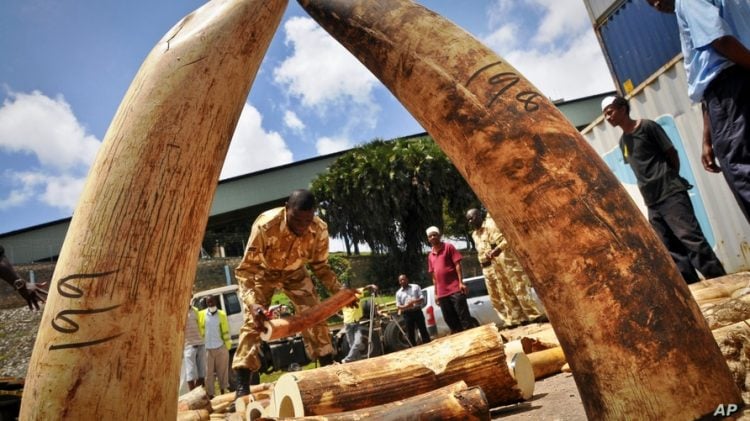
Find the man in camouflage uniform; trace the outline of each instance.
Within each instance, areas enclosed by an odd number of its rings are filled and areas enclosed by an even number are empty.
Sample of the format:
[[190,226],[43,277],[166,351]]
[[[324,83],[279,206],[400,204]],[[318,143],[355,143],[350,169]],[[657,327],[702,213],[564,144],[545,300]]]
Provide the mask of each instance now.
[[533,299],[530,292],[531,285],[528,278],[502,233],[489,215],[485,218],[478,209],[471,209],[465,214],[469,225],[474,228],[472,235],[489,294],[494,307],[507,327],[529,323],[540,318],[542,313]]
[[[314,214],[315,199],[308,190],[294,190],[284,206],[264,212],[254,222],[243,259],[235,271],[245,309],[245,322],[240,331],[239,342],[232,365],[237,375],[237,397],[249,394],[250,372],[260,370],[260,333],[263,328],[263,310],[269,306],[275,290],[282,290],[294,305],[297,313],[321,303],[312,280],[304,266],[309,265],[314,274],[333,295],[342,288],[328,262],[329,237],[326,223]],[[302,332],[306,351],[311,360],[318,359],[321,365],[333,364],[333,348],[328,328],[324,323]]]

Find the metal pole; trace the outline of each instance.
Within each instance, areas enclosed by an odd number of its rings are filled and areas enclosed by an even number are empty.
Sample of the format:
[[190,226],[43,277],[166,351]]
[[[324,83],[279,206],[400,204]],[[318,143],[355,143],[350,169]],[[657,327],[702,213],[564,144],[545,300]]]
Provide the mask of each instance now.
[[371,356],[373,348],[372,337],[374,320],[375,308],[375,297],[376,293],[371,291],[370,306],[370,317],[369,321],[368,344],[368,348],[367,359]]
[[230,270],[228,265],[225,265],[224,267],[226,282],[227,286],[229,286],[232,284],[232,280]]

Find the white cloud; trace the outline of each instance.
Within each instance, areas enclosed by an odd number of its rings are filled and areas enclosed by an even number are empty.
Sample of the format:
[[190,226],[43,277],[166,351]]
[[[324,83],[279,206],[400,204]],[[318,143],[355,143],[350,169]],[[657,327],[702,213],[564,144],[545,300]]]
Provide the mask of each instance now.
[[[348,101],[360,104],[373,104],[372,92],[378,81],[358,60],[315,23],[311,18],[295,17],[288,20],[284,26],[287,45],[291,44],[294,50],[292,55],[284,60],[274,71],[274,81],[288,89],[291,95],[300,97],[303,106],[316,108],[323,113],[333,103]],[[377,108],[369,105],[365,108]]]
[[13,153],[32,157],[31,163],[25,171],[17,171],[5,170],[4,175],[4,185],[10,188],[0,200],[0,209],[5,210],[17,207],[22,207],[34,201],[54,208],[70,211],[74,209],[82,191],[86,173],[94,159],[101,142],[94,136],[86,133],[86,129],[78,122],[69,105],[62,96],[51,98],[35,90],[31,94],[10,92],[0,108],[0,150],[8,154],[3,159],[12,159]]
[[519,31],[516,25],[505,25],[492,32],[491,34],[484,38],[483,42],[492,48],[496,51],[500,51],[502,49],[514,48],[518,43],[518,39],[517,35]]
[[581,0],[530,0],[531,2],[544,10],[544,14],[533,41],[538,44],[553,42],[560,37],[563,37],[569,34],[577,34],[586,29],[590,29],[592,25],[589,20],[584,4]]
[[341,137],[320,137],[316,143],[316,147],[318,154],[323,155],[341,151],[352,148],[353,144],[349,139]]
[[306,127],[305,125],[294,112],[290,110],[286,110],[284,114],[284,124],[291,129],[295,131],[302,131]]
[[563,99],[570,100],[600,93],[615,89],[596,39],[592,32],[588,32],[581,35],[573,41],[575,47],[565,50],[557,50],[545,53],[535,50],[517,50],[507,53],[505,57],[519,72],[536,86],[542,93],[553,99]]
[[46,187],[41,200],[46,204],[53,207],[59,207],[73,210],[77,204],[84,187],[85,182],[85,178],[79,176],[79,178],[67,175],[63,176],[46,177],[45,182]]
[[[483,42],[511,64],[544,94],[553,99],[574,99],[609,91],[614,89],[613,82],[584,6],[580,0],[525,0],[510,2],[506,0],[498,0],[495,4],[509,16],[534,16],[537,21],[532,20],[523,25],[506,25],[497,27],[489,35],[482,37]],[[497,25],[499,21],[499,14],[492,10],[488,10],[488,23]],[[513,40],[530,40],[530,43],[522,44]]]
[[266,132],[262,126],[262,117],[256,108],[246,103],[243,108],[240,118],[229,148],[228,154],[223,166],[220,179],[228,178],[292,162],[293,156],[281,135],[276,131]]
[[69,105],[62,96],[52,99],[35,90],[32,94],[18,93],[10,93],[0,109],[0,148],[10,152],[33,154],[41,165],[64,171],[82,167],[89,168],[101,143],[96,137],[87,133],[84,127],[78,122]]

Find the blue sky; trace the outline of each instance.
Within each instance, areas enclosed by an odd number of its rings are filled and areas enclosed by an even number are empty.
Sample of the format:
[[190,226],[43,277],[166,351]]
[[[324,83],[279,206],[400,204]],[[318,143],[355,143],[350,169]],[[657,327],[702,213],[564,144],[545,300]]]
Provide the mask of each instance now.
[[[184,16],[205,3],[197,0],[3,0],[0,4],[0,194],[0,234],[71,216],[90,166],[119,103],[145,57],[166,32]],[[389,92],[365,68],[304,13],[295,0],[291,0],[247,99],[222,172],[222,179],[345,149],[375,138],[394,138],[424,131]],[[453,21],[498,52],[551,99],[575,99],[615,89],[582,0],[422,0],[417,2]]]

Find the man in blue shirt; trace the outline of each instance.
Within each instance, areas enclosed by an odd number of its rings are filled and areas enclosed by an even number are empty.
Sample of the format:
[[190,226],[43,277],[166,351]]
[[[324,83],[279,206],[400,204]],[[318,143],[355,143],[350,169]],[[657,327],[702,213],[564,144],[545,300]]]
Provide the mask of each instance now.
[[750,125],[750,25],[750,2],[746,0],[646,0],[650,5],[662,12],[676,15],[688,81],[688,94],[694,102],[702,101],[704,120],[703,152],[701,158],[704,168],[712,173],[722,171],[744,214],[750,223]]

